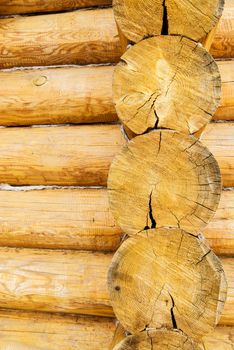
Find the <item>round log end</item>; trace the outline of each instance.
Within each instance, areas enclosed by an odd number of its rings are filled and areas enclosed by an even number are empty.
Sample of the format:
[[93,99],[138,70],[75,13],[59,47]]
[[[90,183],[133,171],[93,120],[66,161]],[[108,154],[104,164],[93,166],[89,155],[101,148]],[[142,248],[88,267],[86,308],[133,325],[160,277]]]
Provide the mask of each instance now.
[[180,35],[198,41],[205,37],[217,23],[222,14],[224,4],[224,0],[208,0],[204,1],[196,0],[185,1],[171,0],[114,0],[113,3],[115,18],[120,28],[126,37],[131,41],[136,43],[147,37],[166,34]]
[[218,206],[221,193],[221,182],[220,171],[217,163],[210,151],[205,147],[194,137],[171,131],[159,130],[144,135],[138,136],[131,140],[116,157],[112,163],[109,173],[108,182],[108,189],[111,209],[118,224],[126,234],[133,235],[150,228],[171,227],[178,227],[192,233],[198,232],[205,227],[213,216]]
[[136,335],[132,335],[127,337],[115,346],[113,350],[173,350],[177,349],[184,350],[198,350],[200,349],[196,343],[195,343],[184,334],[180,331],[161,329],[163,330],[155,330],[145,331],[140,334]]
[[115,70],[113,86],[113,94],[117,112],[120,119],[130,130],[139,135],[145,133],[147,130],[157,128],[172,129],[188,134],[192,134],[204,127],[212,118],[220,103],[221,91],[221,80],[218,66],[212,57],[201,45],[189,39],[176,36],[160,36],[145,40],[129,49],[122,57],[122,60]]
[[217,325],[226,299],[227,285],[224,272],[220,262],[216,256],[202,239],[187,233],[179,229],[171,229],[165,228],[149,230],[129,238],[124,242],[115,254],[109,270],[108,283],[110,294],[110,300],[116,316],[127,331],[133,334],[152,328],[158,329],[163,327],[179,329],[192,338],[198,341]]

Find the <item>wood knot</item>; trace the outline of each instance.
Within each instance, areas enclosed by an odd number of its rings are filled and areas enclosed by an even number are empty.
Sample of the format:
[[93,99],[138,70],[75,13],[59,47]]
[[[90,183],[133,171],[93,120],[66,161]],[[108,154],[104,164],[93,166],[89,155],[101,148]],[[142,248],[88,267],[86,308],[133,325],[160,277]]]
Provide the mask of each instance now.
[[40,86],[44,85],[47,81],[48,80],[46,76],[41,76],[37,77],[37,78],[33,80],[33,84],[36,86]]

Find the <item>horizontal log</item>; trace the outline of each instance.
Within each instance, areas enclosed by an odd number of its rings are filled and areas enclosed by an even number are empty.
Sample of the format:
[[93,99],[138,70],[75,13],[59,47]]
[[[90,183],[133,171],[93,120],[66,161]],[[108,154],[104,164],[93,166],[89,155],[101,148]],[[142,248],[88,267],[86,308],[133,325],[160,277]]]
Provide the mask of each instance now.
[[0,15],[18,14],[27,13],[46,12],[65,11],[77,9],[86,7],[106,5],[109,5],[113,2],[110,0],[68,0],[64,1],[52,0],[40,0],[40,3],[36,0],[1,0],[0,7]]
[[[126,142],[122,133],[119,125],[93,125],[91,126],[83,125],[81,126],[42,127],[32,128],[4,128],[0,129],[0,183],[6,183],[14,185],[77,185],[79,186],[106,185],[109,167],[114,157]],[[215,123],[209,125],[203,133],[201,138],[203,143],[207,146],[219,162],[223,179],[224,186],[234,186],[234,158],[233,154],[234,142],[234,123]]]
[[[112,9],[98,9],[100,10],[80,11],[68,13],[1,19],[0,36],[0,68],[8,68],[16,66],[36,66],[66,64],[78,64],[97,63],[118,62],[121,56],[122,50]],[[233,43],[234,37],[233,22],[234,24],[234,14],[233,5],[228,2],[217,34],[211,52],[216,57],[234,57]]]
[[[18,248],[0,248],[0,278],[1,282],[0,289],[0,304],[1,308],[58,313],[58,312],[76,314],[82,314],[104,316],[113,316],[113,311],[110,306],[109,295],[107,288],[107,273],[113,254],[107,253],[48,250],[42,250]],[[222,260],[225,271],[227,275],[228,285],[228,298],[219,324],[234,325],[234,259],[228,258]]]
[[203,132],[200,138],[201,140],[209,149],[214,155],[219,164],[221,170],[223,185],[227,187],[231,187],[234,186],[234,159],[233,155],[234,155],[233,149],[234,145],[234,123],[210,123]]
[[0,125],[8,125],[12,126],[19,125],[46,124],[80,123],[99,122],[108,122],[117,121],[117,117],[112,99],[112,79],[113,67],[109,66],[102,66],[98,67],[74,67],[26,70],[6,71],[0,71],[0,89],[2,93],[0,97]]
[[0,321],[1,327],[0,334],[1,350],[11,349],[18,350],[53,350],[57,349],[72,350],[107,350],[114,332],[115,327],[113,319],[108,318],[65,316],[57,316],[40,313],[33,313],[11,310],[13,311],[0,311]]
[[117,62],[121,54],[121,50],[116,27],[113,16],[113,12],[109,9],[103,9],[101,10],[79,11],[75,12],[37,16],[20,17],[1,19],[0,34],[0,68],[8,68],[16,66],[38,66],[68,64],[83,64],[98,63]]
[[[115,331],[115,321],[109,318],[66,316],[53,315],[49,314],[25,312],[13,310],[11,311],[0,311],[0,320],[1,326],[0,337],[2,349],[27,350],[52,350],[59,348],[69,350],[108,350],[110,343]],[[225,327],[219,326],[208,336],[203,338],[203,346],[202,350],[232,350],[233,348],[234,327]]]
[[214,118],[216,120],[234,120],[234,61],[219,61],[218,64],[221,75],[222,83],[222,94],[220,106],[216,112]]
[[[0,125],[10,126],[40,124],[86,123],[105,122],[112,122],[118,120],[113,102],[112,91],[112,79],[114,68],[113,66],[100,66],[98,67],[68,67],[60,68],[20,70],[12,71],[0,71],[0,91],[2,91],[0,98]],[[218,63],[221,72],[222,82],[222,96],[221,105],[214,116],[216,120],[223,119],[234,120],[234,61],[222,61]]]
[[108,171],[113,158],[125,142],[124,138],[118,125],[105,125],[85,126],[76,126],[36,128],[6,128],[0,129],[0,183],[9,183],[15,185],[34,185],[38,184],[57,185],[81,185],[79,186],[105,185],[107,180]]
[[224,10],[223,15],[218,26],[214,41],[211,48],[211,53],[214,57],[219,58],[233,58],[234,56],[234,4],[233,0],[225,0],[225,6]]
[[[106,189],[56,189],[52,190],[10,191],[0,191],[0,246],[35,248],[66,249],[74,249],[98,251],[114,251],[119,247],[123,234],[121,230],[117,225],[110,211],[108,197]],[[209,224],[204,233],[214,251],[219,255],[234,255],[234,191],[223,191],[219,207],[214,217]]]

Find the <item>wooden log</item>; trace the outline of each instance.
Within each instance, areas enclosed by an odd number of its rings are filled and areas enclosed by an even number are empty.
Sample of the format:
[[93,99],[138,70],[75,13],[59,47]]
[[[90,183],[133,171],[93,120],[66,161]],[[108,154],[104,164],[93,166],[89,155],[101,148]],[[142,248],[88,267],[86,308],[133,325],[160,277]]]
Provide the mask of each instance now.
[[158,128],[162,128],[176,130],[185,133],[192,134],[204,127],[211,119],[218,107],[220,102],[221,88],[221,80],[217,65],[212,57],[202,46],[189,39],[176,36],[160,36],[141,41],[135,45],[122,56],[120,64],[115,69],[113,85],[113,95],[118,116],[129,129],[136,134],[142,134],[151,129]]
[[205,37],[217,23],[222,14],[224,2],[220,0],[213,1],[211,0],[202,3],[197,0],[193,0],[192,3],[176,3],[172,0],[162,1],[164,0],[151,1],[153,0],[138,1],[137,5],[131,0],[113,0],[113,4],[115,17],[120,28],[128,39],[134,42],[138,42],[145,38],[155,36],[162,34],[181,35],[192,39],[198,41]]
[[[69,185],[73,186],[106,185],[109,167],[113,159],[126,142],[122,133],[119,125],[84,125],[80,126],[35,128],[0,128],[0,183],[8,183],[14,185]],[[234,180],[233,167],[234,169],[233,145],[234,123],[218,123],[208,125],[202,136],[202,141],[211,151],[217,159],[222,173],[224,186],[234,186]]]
[[218,206],[221,190],[221,180],[218,166],[213,156],[196,138],[165,130],[161,130],[136,137],[124,147],[122,151],[116,156],[111,165],[108,180],[108,187],[110,202],[110,207],[117,222],[124,232],[130,235],[136,234],[147,228],[178,227],[190,233],[197,233],[204,228],[213,216]]
[[10,311],[0,311],[0,322],[1,326],[0,335],[1,346],[2,350],[12,349],[17,350],[52,350],[56,349],[77,350],[108,350],[108,345],[113,334],[115,325],[113,320],[108,318],[65,316],[52,315],[50,314],[24,312],[14,310]]
[[[0,191],[0,246],[63,249],[74,249],[98,251],[114,251],[120,245],[122,234],[120,229],[115,222],[109,208],[109,203],[106,189],[63,189],[55,190],[7,191]],[[225,249],[225,239],[221,248]]]
[[221,61],[217,63],[221,74],[222,84],[222,93],[221,102],[220,106],[216,112],[214,118],[216,120],[234,120],[234,61]]
[[215,37],[215,39],[212,45],[211,49],[211,53],[214,57],[219,58],[233,58],[234,56],[234,5],[233,0],[225,0],[225,5],[223,15],[220,21]]
[[[71,67],[43,69],[36,69],[0,71],[0,125],[10,126],[40,124],[86,123],[107,122],[113,122],[118,120],[113,102],[112,91],[113,66],[101,66],[99,67]],[[215,120],[223,119],[234,120],[234,73],[234,61],[221,61],[217,62],[221,73],[222,83],[222,95],[221,104],[214,116]]]
[[116,316],[125,329],[132,334],[136,334],[148,329],[174,328],[181,330],[190,337],[199,341],[205,335],[213,330],[219,321],[226,299],[227,285],[223,270],[220,262],[207,244],[200,239],[179,229],[171,229],[166,228],[148,230],[126,240],[117,251],[114,256],[108,273],[108,285],[110,293],[110,301]]
[[[67,314],[80,314],[108,316],[114,316],[109,300],[109,295],[107,287],[107,274],[111,261],[113,255],[109,253],[49,250],[40,249],[8,248],[0,248],[1,259],[0,264],[0,276],[1,280],[0,291],[0,308],[40,311],[56,313],[61,312]],[[234,288],[233,284],[234,278],[234,259],[228,258],[221,259],[227,277],[229,289],[227,301],[220,322],[223,325],[234,325]]]
[[[0,337],[2,350],[10,349],[19,350],[53,350],[56,348],[60,348],[68,350],[108,350],[111,338],[115,330],[115,324],[114,320],[107,318],[88,317],[65,315],[61,316],[42,313],[23,312],[14,310],[10,311],[0,311],[0,322],[1,326]],[[202,350],[233,350],[233,345],[234,327],[217,327],[213,333],[203,339],[204,347]]]
[[[123,233],[116,223],[110,211],[108,197],[106,189],[56,189],[50,190],[10,191],[0,191],[0,246],[35,248],[66,249],[75,249],[97,251],[115,251],[119,246],[123,236]],[[233,205],[234,197],[234,191],[223,191],[219,207],[214,217],[205,229],[204,234],[215,253],[219,255],[234,255],[234,209]]]
[[119,59],[121,52],[117,29],[114,24],[113,13],[108,9],[99,10],[82,11],[59,14],[55,14],[38,16],[20,17],[5,19],[1,19],[0,34],[0,68],[8,68],[16,66],[38,66],[68,64],[81,64],[100,63],[115,62]]
[[181,332],[176,330],[167,330],[162,329],[160,330],[153,330],[145,331],[139,334],[135,335],[131,335],[127,337],[120,343],[115,346],[113,350],[153,350],[151,349],[158,350],[172,350],[176,349],[187,350],[200,350],[199,346],[192,340],[188,336]]
[[25,13],[47,12],[64,11],[72,10],[80,8],[95,6],[107,5],[111,5],[111,0],[68,0],[64,1],[50,0],[42,0],[39,2],[36,0],[1,0],[0,9],[0,15],[18,14]]
[[200,138],[202,143],[213,153],[220,166],[222,175],[222,179],[224,186],[229,187],[234,186],[233,155],[233,149],[234,141],[233,143],[234,127],[234,123],[218,123],[220,124],[211,123],[203,132]]
[[72,67],[60,68],[7,71],[0,71],[0,89],[2,93],[0,97],[0,125],[6,125],[10,126],[21,125],[44,124],[80,123],[101,122],[110,122],[118,120],[116,114],[112,99],[112,79],[113,67],[105,66],[100,67],[84,67],[76,68]]
[[33,185],[41,184],[60,185],[105,185],[109,168],[113,158],[125,142],[124,138],[118,126],[112,125],[96,125],[95,127],[91,126],[74,127],[28,128],[16,128],[0,129],[0,142],[1,146],[0,155],[0,182],[10,183],[16,185],[24,184]]

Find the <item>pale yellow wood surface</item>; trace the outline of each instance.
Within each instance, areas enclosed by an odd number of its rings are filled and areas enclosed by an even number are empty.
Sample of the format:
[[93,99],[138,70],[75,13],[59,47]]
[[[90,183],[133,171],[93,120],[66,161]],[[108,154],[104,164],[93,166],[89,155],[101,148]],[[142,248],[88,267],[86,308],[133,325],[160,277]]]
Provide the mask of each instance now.
[[8,125],[12,126],[16,125],[49,124],[78,123],[103,122],[111,122],[117,120],[116,114],[112,99],[112,67],[103,66],[101,67],[72,67],[60,68],[6,71],[0,71],[0,89],[2,92],[0,98],[0,125]]
[[[106,121],[110,122],[118,120],[114,106],[112,92],[112,82],[114,66],[103,66],[101,67],[69,67],[44,69],[36,69],[9,71],[0,71],[0,88],[1,92],[0,101],[0,125],[20,125],[43,124],[81,123]],[[214,119],[234,119],[234,61],[224,61],[222,62],[217,62],[221,73],[222,83],[222,94],[221,105],[218,109],[215,115]]]
[[113,350],[173,350],[177,349],[184,350],[200,350],[199,345],[194,342],[193,340],[183,333],[179,331],[175,330],[160,329],[156,331],[154,330],[145,331],[139,334],[126,337],[123,341],[116,345]]
[[219,60],[218,65],[220,71],[222,82],[222,94],[220,106],[215,114],[214,119],[217,120],[234,120],[234,61],[220,61]]
[[[8,248],[0,248],[0,278],[1,282],[0,287],[0,302],[1,308],[27,310],[68,313],[73,314],[86,314],[91,315],[114,316],[113,311],[110,306],[108,289],[107,288],[107,275],[113,254],[92,252],[66,251],[58,251],[38,249]],[[234,325],[234,259],[221,258],[227,278],[229,287],[227,302],[220,323],[225,324]]]
[[15,66],[38,66],[68,64],[80,64],[99,63],[114,62],[118,61],[121,54],[120,44],[118,38],[118,32],[114,20],[112,11],[108,9],[99,10],[81,11],[47,15],[22,17],[18,17],[0,20],[0,68],[9,68]]
[[[89,126],[84,125],[78,126],[35,128],[16,128],[0,129],[0,183],[7,183],[16,185],[106,185],[109,168],[113,159],[126,142],[119,125],[93,125]],[[209,124],[203,134],[201,139],[204,145],[206,145],[218,161],[221,171],[224,186],[234,186],[234,123],[219,123],[217,124]]]
[[40,0],[39,2],[36,0],[1,0],[0,7],[0,15],[18,14],[25,13],[44,12],[63,11],[72,10],[85,7],[105,5],[111,5],[111,0],[64,0],[60,1],[56,0]]
[[190,337],[199,341],[204,336],[215,328],[221,316],[226,298],[227,284],[220,261],[203,240],[179,229],[164,228],[148,230],[127,239],[115,253],[108,274],[108,286],[110,293],[110,301],[116,316],[122,325],[132,334],[136,334],[147,329],[176,328],[181,330]]
[[[110,211],[108,198],[106,189],[64,189],[58,190],[47,190],[21,191],[17,192],[13,191],[0,191],[0,246],[7,246],[62,249],[79,249],[105,251],[114,251],[119,245],[123,234],[115,222],[113,217]],[[225,247],[225,239],[223,244]]]
[[108,318],[100,318],[76,316],[54,316],[49,314],[35,313],[27,313],[20,311],[13,310],[11,311],[0,311],[0,350],[53,350],[57,349],[70,350],[108,350],[108,346],[111,338],[114,332],[115,325],[113,320]]
[[204,127],[212,118],[220,103],[221,89],[221,80],[218,67],[212,56],[200,45],[189,39],[176,36],[158,36],[153,38],[146,39],[127,50],[121,58],[121,62],[116,67],[113,80],[113,97],[118,115],[122,122],[135,134],[142,134],[153,128],[162,128],[176,130],[188,134],[192,134]]
[[217,30],[215,37],[215,39],[211,48],[211,53],[214,57],[225,58],[233,58],[234,56],[234,1],[232,0],[225,0],[225,4],[224,11]]
[[[119,247],[122,238],[124,234],[116,223],[110,211],[108,197],[106,189],[63,189],[59,190],[52,190],[10,191],[0,190],[0,246],[24,247],[60,249],[79,249],[103,251],[114,251]],[[204,230],[205,236],[212,248],[217,254],[234,255],[234,191],[223,191],[221,197],[219,207],[214,217]]]
[[109,167],[113,158],[125,142],[124,137],[121,132],[119,126],[113,125],[105,125],[87,126],[77,126],[30,128],[14,128],[0,129],[0,183],[10,183],[16,185],[24,184],[33,185],[43,184],[52,185],[105,185],[107,178]]
[[233,158],[234,152],[234,123],[221,123],[217,124],[212,122],[203,132],[200,139],[203,144],[208,147],[210,151],[214,154],[215,157],[218,162],[221,169],[223,185],[229,187],[234,186],[234,156]]
[[124,232],[130,235],[136,234],[147,228],[178,227],[188,232],[196,234],[205,227],[213,216],[218,206],[221,192],[221,180],[218,165],[212,154],[194,137],[167,130],[159,130],[136,137],[130,141],[114,159],[111,165],[108,178],[108,189],[110,201],[110,207],[117,222]]
[[[148,37],[162,34],[181,35],[192,39],[198,41],[208,34],[215,25],[222,14],[223,6],[223,0],[208,0],[205,2],[201,2],[198,0],[194,0],[191,2],[177,2],[170,0],[162,1],[164,0],[141,0],[136,3],[134,0],[113,0],[114,13],[118,24],[125,35],[130,41],[137,42]],[[157,16],[152,15],[157,13]]]
[[[108,350],[111,339],[115,331],[115,322],[111,319],[107,318],[67,316],[61,316],[48,314],[24,312],[12,310],[13,311],[0,311],[0,321],[1,327],[0,334],[1,350],[53,350],[57,349],[76,350]],[[201,350],[233,350],[234,346],[234,327],[217,327],[214,332],[204,338],[204,348]]]

